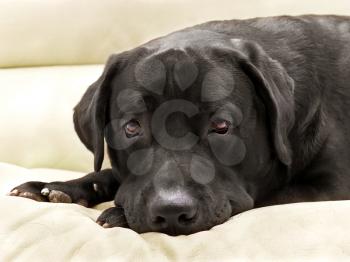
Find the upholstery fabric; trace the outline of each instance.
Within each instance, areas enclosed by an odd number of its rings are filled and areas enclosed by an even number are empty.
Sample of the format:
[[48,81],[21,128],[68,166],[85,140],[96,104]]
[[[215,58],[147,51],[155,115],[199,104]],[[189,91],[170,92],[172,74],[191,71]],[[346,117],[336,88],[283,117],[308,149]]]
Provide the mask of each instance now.
[[0,67],[33,66],[68,64],[97,64],[104,63],[109,54],[122,51],[138,45],[151,39],[184,27],[211,20],[249,18],[258,16],[293,15],[310,13],[319,14],[350,14],[350,2],[346,0],[337,0],[333,1],[325,0],[294,2],[294,0],[271,0],[267,1],[259,0],[222,0],[218,1],[214,0],[168,0],[164,1],[156,0],[135,0],[131,1],[119,0],[52,0],[48,1],[32,0],[0,0],[0,34],[1,38],[0,53]]
[[350,261],[350,240],[348,232],[350,227],[350,201],[343,201],[291,204],[254,209],[235,216],[225,223],[209,230],[186,236],[171,237],[160,233],[152,233],[138,234],[130,229],[120,228],[104,229],[94,222],[104,208],[109,207],[112,203],[105,203],[94,208],[87,208],[73,204],[62,204],[42,203],[23,198],[4,196],[11,188],[20,183],[30,180],[44,180],[48,181],[72,179],[79,177],[84,174],[76,172],[48,169],[27,169],[8,164],[0,163],[0,210],[2,210],[0,228],[0,261],[150,261],[286,261]]
[[89,172],[93,170],[93,160],[92,155],[80,141],[74,130],[73,121],[73,108],[78,102],[88,86],[96,80],[102,72],[103,65],[91,65],[89,66],[74,66],[40,67],[5,69],[0,69],[0,118],[2,123],[0,130],[0,161],[12,163],[27,167],[52,167]]

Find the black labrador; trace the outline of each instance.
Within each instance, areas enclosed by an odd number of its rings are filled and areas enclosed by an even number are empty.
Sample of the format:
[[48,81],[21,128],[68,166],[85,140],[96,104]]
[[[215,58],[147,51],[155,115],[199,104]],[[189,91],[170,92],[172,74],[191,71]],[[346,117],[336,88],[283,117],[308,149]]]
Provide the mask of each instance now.
[[[214,21],[187,28],[149,42],[131,50],[110,57],[100,78],[89,87],[75,108],[74,123],[77,134],[85,145],[94,155],[94,172],[82,178],[65,182],[28,182],[13,189],[9,195],[25,197],[40,201],[75,203],[90,206],[114,199],[116,206],[103,212],[97,222],[105,227],[124,226],[139,232],[163,232],[171,235],[188,234],[208,229],[227,220],[235,214],[257,207],[285,203],[350,199],[350,17],[305,15],[296,17],[288,16],[225,21]],[[100,171],[104,157],[105,140],[112,168]]]

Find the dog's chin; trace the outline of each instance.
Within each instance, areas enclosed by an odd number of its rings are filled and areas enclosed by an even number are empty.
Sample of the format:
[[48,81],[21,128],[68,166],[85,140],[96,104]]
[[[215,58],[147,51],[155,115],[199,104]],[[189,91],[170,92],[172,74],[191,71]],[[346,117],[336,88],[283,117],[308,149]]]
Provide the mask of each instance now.
[[140,234],[144,233],[148,233],[152,232],[157,233],[161,233],[166,234],[170,236],[189,235],[194,234],[200,232],[209,230],[218,225],[225,223],[230,217],[228,217],[220,220],[215,223],[199,224],[195,226],[179,228],[169,227],[162,229],[153,229],[150,227],[141,227],[138,225],[129,225],[129,228],[134,231]]

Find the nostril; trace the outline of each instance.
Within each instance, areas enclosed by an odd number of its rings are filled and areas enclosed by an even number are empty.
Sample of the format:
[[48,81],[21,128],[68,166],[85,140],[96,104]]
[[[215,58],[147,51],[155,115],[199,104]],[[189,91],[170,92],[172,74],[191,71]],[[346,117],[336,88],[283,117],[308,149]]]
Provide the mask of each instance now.
[[166,218],[167,217],[160,216],[156,216],[156,217],[152,219],[152,222],[153,226],[154,226],[159,229],[163,229],[168,227],[169,226],[168,222],[169,223]]
[[196,213],[194,212],[190,213],[186,213],[182,214],[178,217],[178,222],[181,224],[185,225],[194,221],[195,219],[195,217]]
[[156,216],[153,220],[153,223],[158,224],[164,224],[166,221],[164,217],[160,216]]

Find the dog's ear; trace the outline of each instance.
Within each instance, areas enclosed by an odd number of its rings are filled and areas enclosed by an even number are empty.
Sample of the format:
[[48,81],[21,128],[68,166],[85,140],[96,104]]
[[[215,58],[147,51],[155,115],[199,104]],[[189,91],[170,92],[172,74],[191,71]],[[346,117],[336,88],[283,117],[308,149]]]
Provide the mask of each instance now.
[[295,119],[294,104],[294,81],[287,73],[283,66],[277,61],[271,58],[263,49],[260,45],[254,42],[238,39],[231,39],[234,49],[238,51],[238,60],[244,72],[248,75],[255,85],[256,91],[262,98],[267,110],[267,115],[271,129],[274,146],[278,157],[285,165],[290,166],[292,159],[292,152],[290,142],[288,138],[289,133],[294,124]]
[[75,129],[80,139],[83,143],[94,155],[94,169],[97,173],[101,168],[104,157],[104,129],[106,122],[106,112],[110,95],[110,87],[111,81],[117,72],[118,62],[117,55],[113,55],[109,57],[103,72],[99,79],[90,86],[74,109],[73,120]]

